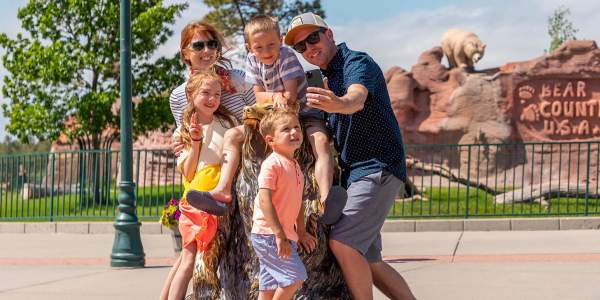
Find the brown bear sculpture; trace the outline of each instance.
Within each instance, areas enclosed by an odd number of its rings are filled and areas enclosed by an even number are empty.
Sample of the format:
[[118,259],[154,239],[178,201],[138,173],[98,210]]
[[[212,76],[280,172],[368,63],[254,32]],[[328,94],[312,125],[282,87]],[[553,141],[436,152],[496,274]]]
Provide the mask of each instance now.
[[[261,163],[270,152],[258,130],[260,119],[269,111],[269,107],[255,105],[244,109],[245,140],[243,146],[239,173],[236,180],[234,198],[228,215],[219,218],[219,226],[217,236],[208,251],[197,254],[193,279],[194,283],[193,299],[228,299],[235,300],[258,299],[258,277],[259,265],[250,241],[250,236],[254,203],[258,190],[257,179]],[[318,217],[323,211],[318,199],[318,190],[314,177],[314,161],[308,140],[304,139],[303,145],[299,152],[298,159],[305,175],[304,205],[306,230],[317,238],[317,247],[311,254],[298,251],[308,273],[308,278],[293,299],[351,299],[350,293],[347,288],[341,271],[328,245],[329,228],[320,222]]]

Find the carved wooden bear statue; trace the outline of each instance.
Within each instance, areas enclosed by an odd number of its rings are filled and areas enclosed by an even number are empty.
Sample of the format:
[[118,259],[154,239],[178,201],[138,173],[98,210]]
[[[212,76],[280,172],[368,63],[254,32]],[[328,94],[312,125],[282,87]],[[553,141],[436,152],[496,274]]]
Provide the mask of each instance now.
[[[270,152],[258,130],[260,119],[270,110],[270,106],[255,105],[244,109],[245,140],[242,149],[241,167],[236,180],[234,198],[229,214],[220,218],[217,236],[208,251],[197,255],[193,279],[194,285],[194,299],[230,299],[235,300],[258,299],[258,279],[259,267],[258,260],[253,251],[250,239],[254,201],[258,191],[257,179],[261,163]],[[314,160],[309,144],[305,138],[298,160],[305,174],[305,189],[304,194],[306,223],[307,231],[315,236],[318,241],[317,246],[313,252],[309,254],[299,251],[300,257],[305,265],[308,277],[301,289],[296,294],[295,299],[350,299],[351,297],[344,280],[343,275],[328,245],[329,228],[318,220],[318,216],[322,214],[322,208],[319,201],[318,190],[314,176]],[[219,271],[219,278],[217,278],[217,267]]]

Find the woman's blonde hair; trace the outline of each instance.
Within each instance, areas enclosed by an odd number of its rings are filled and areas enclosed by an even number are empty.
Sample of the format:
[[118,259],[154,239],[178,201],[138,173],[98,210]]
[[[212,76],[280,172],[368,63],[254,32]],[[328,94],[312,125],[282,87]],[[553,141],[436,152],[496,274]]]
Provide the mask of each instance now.
[[[186,89],[185,90],[188,103],[184,110],[182,118],[181,137],[186,147],[191,146],[191,139],[189,129],[191,122],[191,118],[196,109],[193,103],[193,99],[198,92],[203,82],[210,81],[217,81],[222,89],[223,85],[223,82],[217,74],[211,71],[198,73],[190,77],[186,85]],[[236,125],[236,120],[232,113],[226,108],[225,108],[221,102],[214,114],[214,115],[225,128],[230,128]]]
[[181,33],[180,45],[181,59],[187,66],[191,66],[191,62],[184,57],[183,52],[186,51],[192,51],[188,48],[196,32],[203,32],[213,39],[217,40],[218,44],[216,64],[220,66],[225,69],[231,68],[231,61],[223,56],[223,48],[225,45],[225,41],[222,34],[218,31],[215,27],[208,23],[203,21],[193,21],[184,27]]

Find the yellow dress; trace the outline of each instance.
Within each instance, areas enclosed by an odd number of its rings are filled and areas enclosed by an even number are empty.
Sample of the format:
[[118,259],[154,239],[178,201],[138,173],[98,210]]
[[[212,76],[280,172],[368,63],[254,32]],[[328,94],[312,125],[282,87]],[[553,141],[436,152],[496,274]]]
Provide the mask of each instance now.
[[185,196],[190,189],[194,189],[200,191],[211,191],[217,184],[220,177],[220,165],[209,165],[195,173],[192,182],[187,182],[184,178],[184,192],[179,207],[181,214],[179,221],[179,229],[181,233],[183,247],[187,246],[195,241],[197,245],[197,250],[202,251],[208,248],[209,245],[216,233],[218,223],[217,217],[192,207],[187,201]]
[[[210,191],[217,185],[220,177],[220,169],[222,154],[223,137],[226,130],[219,121],[215,118],[211,124],[205,125],[203,127],[204,136],[195,174],[191,182],[189,182],[184,178],[184,191],[179,206],[181,213],[179,221],[179,230],[181,233],[183,247],[189,246],[191,243],[195,242],[197,246],[197,251],[203,251],[208,248],[216,233],[218,224],[217,217],[191,206],[187,201],[185,196],[189,190],[194,189],[200,191]],[[183,174],[183,165],[189,156],[189,150],[184,150],[177,160],[177,169]],[[180,127],[175,131],[174,136],[179,135]]]

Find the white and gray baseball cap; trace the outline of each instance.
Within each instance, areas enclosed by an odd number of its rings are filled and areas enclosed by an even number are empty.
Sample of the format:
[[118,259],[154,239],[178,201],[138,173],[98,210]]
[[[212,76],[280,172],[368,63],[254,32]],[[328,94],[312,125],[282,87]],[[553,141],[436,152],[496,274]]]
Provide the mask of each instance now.
[[290,24],[284,39],[284,43],[290,46],[292,46],[296,35],[300,29],[309,27],[320,28],[327,28],[329,27],[325,21],[318,15],[311,12],[307,12],[309,13],[304,13],[297,16],[293,18]]

